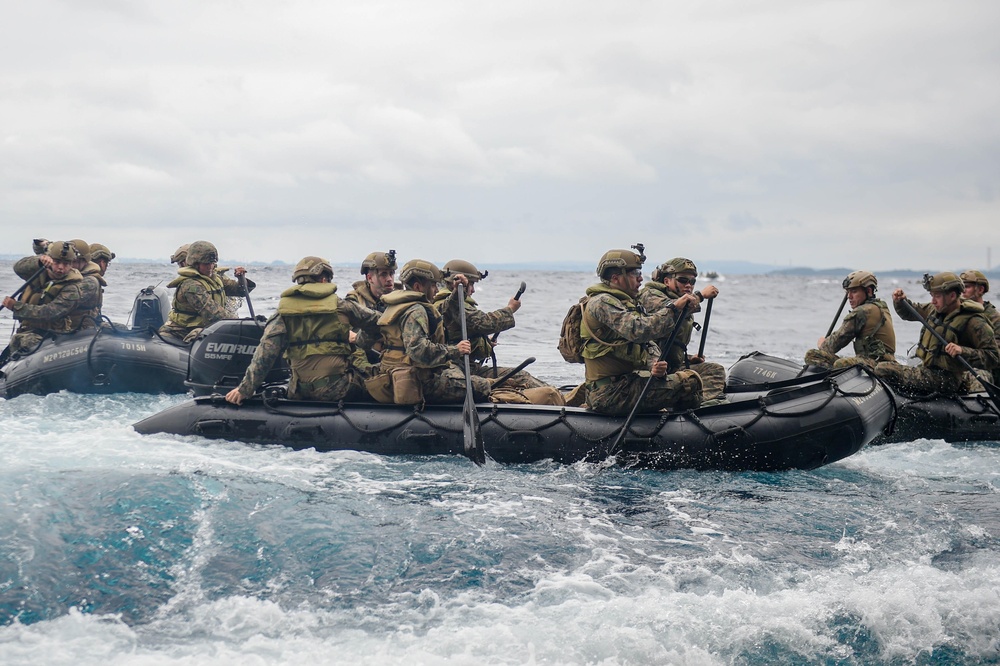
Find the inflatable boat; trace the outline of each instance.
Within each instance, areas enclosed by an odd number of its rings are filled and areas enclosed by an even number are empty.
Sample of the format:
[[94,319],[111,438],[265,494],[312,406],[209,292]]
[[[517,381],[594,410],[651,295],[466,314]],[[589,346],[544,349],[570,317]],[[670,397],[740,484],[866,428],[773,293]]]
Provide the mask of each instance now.
[[[548,459],[563,463],[612,459],[619,465],[643,469],[758,470],[812,469],[849,456],[878,436],[891,423],[894,411],[891,395],[864,369],[852,368],[846,371],[805,378],[791,385],[741,395],[740,401],[685,412],[640,414],[629,427],[618,449],[611,448],[626,420],[572,407],[482,403],[477,405],[487,455],[499,463],[527,463]],[[203,396],[173,407],[133,425],[140,434],[169,433],[324,451],[355,450],[385,455],[463,455],[462,405],[428,405],[420,408],[372,403],[321,403],[287,400],[279,386],[236,406],[225,402],[220,395]]]
[[[897,416],[893,428],[873,443],[911,441],[923,438],[944,440],[950,442],[1000,442],[1000,412],[987,393],[981,392],[954,396],[905,394],[898,391],[892,391],[897,407]],[[744,391],[756,392],[763,388],[779,387],[787,382],[794,383],[808,376],[823,376],[825,371],[758,352],[754,352],[743,357],[730,368],[727,380],[727,390],[734,398]]]
[[[193,344],[183,344],[157,334],[170,309],[170,296],[161,287],[146,287],[137,295],[129,322],[123,325],[104,320],[95,327],[45,338],[32,352],[14,354],[0,369],[0,396],[10,398],[23,394],[46,394],[65,390],[78,393],[183,393],[189,390],[211,392],[219,382],[237,383],[242,376],[261,337],[261,323],[252,319],[224,320],[209,327]],[[214,374],[214,380],[192,385],[189,381],[189,366],[193,357],[196,369],[209,368]],[[269,379],[281,379],[284,366],[280,364]],[[209,370],[201,370],[200,377]]]

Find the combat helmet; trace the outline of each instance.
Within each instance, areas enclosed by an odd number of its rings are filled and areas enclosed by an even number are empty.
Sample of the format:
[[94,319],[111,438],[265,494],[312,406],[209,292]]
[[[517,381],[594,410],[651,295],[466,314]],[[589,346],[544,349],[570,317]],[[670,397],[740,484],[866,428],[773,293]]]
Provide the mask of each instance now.
[[942,272],[934,275],[925,274],[922,281],[923,287],[930,293],[939,292],[955,291],[960,294],[964,289],[964,284],[961,278],[952,272]]
[[71,263],[79,259],[79,255],[72,241],[54,241],[49,243],[46,254],[54,260],[63,261]]
[[871,287],[874,292],[877,288],[877,278],[873,273],[862,270],[852,272],[846,276],[842,283],[842,287],[846,290],[859,287]]
[[74,239],[68,242],[73,244],[81,260],[90,262],[91,256],[90,244],[81,239]]
[[90,253],[92,261],[104,260],[109,262],[115,258],[116,254],[110,250],[107,246],[98,243],[90,244]]
[[989,291],[989,282],[984,273],[977,270],[971,269],[961,273],[960,277],[964,284],[979,284],[984,286],[984,294]]
[[211,243],[207,241],[195,241],[189,246],[185,263],[189,266],[200,263],[218,263],[218,252],[215,246]]
[[185,264],[190,244],[184,244],[177,248],[174,254],[170,258],[170,263]]
[[443,272],[446,279],[459,273],[464,275],[468,278],[469,282],[473,283],[485,278],[488,276],[488,270],[481,272],[471,263],[463,260],[453,259],[446,263],[443,268]]
[[308,256],[301,259],[296,265],[293,274],[293,281],[298,283],[319,281],[325,273],[332,279],[334,272],[332,267],[329,261],[323,258],[315,256]]
[[695,264],[689,259],[681,257],[675,257],[660,265],[654,270],[652,276],[655,281],[659,281],[667,277],[683,273],[690,273],[694,275],[698,275],[698,270]]
[[374,252],[369,254],[362,262],[360,271],[362,275],[367,275],[370,270],[388,270],[395,273],[397,269],[396,254],[396,250],[392,249],[387,252]]
[[641,242],[630,247],[639,251],[637,253],[623,249],[616,249],[607,251],[600,259],[596,271],[598,276],[603,280],[607,271],[611,269],[629,270],[634,269],[641,269],[646,258],[644,254],[644,246]]
[[424,260],[414,259],[404,264],[399,274],[399,278],[403,284],[409,284],[414,278],[418,278],[437,282],[443,280],[443,275],[440,269],[432,263]]

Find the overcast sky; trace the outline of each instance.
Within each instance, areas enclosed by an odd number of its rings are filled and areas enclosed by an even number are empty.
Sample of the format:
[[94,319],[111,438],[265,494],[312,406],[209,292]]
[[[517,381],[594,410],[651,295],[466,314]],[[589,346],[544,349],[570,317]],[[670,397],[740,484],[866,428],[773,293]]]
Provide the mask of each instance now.
[[683,254],[699,262],[740,259],[764,263],[863,268],[985,267],[987,246],[1000,258],[1000,2],[901,0],[566,1],[188,0],[8,0],[0,22],[0,253],[28,253],[32,236],[106,243],[121,256],[165,258],[182,242],[211,239],[226,260],[295,260],[308,253],[350,263],[375,250],[397,249],[402,260],[466,258],[485,268],[493,262],[596,259],[607,249],[643,241],[652,262]]

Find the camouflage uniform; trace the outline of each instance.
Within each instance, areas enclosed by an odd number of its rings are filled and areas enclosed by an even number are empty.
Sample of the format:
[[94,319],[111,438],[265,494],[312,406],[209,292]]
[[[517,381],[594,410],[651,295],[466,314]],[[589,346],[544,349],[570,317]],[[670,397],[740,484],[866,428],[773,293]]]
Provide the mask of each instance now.
[[[65,277],[59,280],[51,280],[47,271],[42,273],[31,282],[19,301],[11,308],[14,319],[22,322],[3,355],[4,361],[11,353],[30,353],[36,349],[46,334],[71,332],[74,328],[70,316],[77,308],[83,296],[82,291],[83,276],[75,269],[71,269]],[[17,261],[14,268],[17,275],[26,281],[42,266],[37,256],[30,256]]]
[[[600,283],[587,288],[588,301],[584,309],[581,335],[586,341],[583,354],[586,367],[587,404],[592,411],[615,415],[627,415],[636,404],[639,394],[649,380],[649,373],[640,369],[657,359],[660,353],[655,341],[668,337],[675,324],[674,317],[662,314],[646,315],[635,300],[622,291]],[[699,376],[690,370],[680,370],[663,378],[653,378],[639,408],[640,412],[656,411],[667,407],[694,408],[702,401],[702,385]]]
[[[697,304],[693,310],[689,309],[688,313],[682,321],[672,349],[668,351],[665,359],[668,363],[668,372],[675,372],[682,368],[693,370],[701,377],[703,388],[703,401],[722,399],[724,395],[726,378],[725,369],[721,364],[711,362],[691,363],[687,349],[695,324],[693,315],[701,310],[701,305]],[[663,282],[651,281],[643,285],[638,297],[639,302],[649,314],[664,314],[670,318],[672,330],[677,323],[679,311],[669,306],[683,295],[670,290]],[[660,345],[666,344],[667,339],[659,340]]]
[[[289,385],[288,398],[333,402],[341,400],[360,400],[366,397],[362,376],[353,369],[353,357],[342,355],[308,355],[303,359],[289,360],[292,375]],[[271,317],[242,380],[237,388],[244,398],[251,396],[261,385],[277,359],[295,341],[290,340],[285,318],[280,312]],[[373,338],[378,336],[378,313],[345,299],[339,299],[336,308],[337,315],[350,326],[366,331]]]
[[[190,343],[206,327],[220,320],[234,317],[227,308],[227,296],[247,296],[237,281],[217,274],[210,276],[201,276],[195,268],[185,267],[178,270],[178,276],[166,286],[176,289],[169,321],[158,330],[161,335],[169,336]],[[205,285],[209,283],[213,285],[211,290]],[[248,288],[253,289],[248,280]]]
[[[373,345],[365,345],[372,348],[366,349],[359,345],[355,345],[351,361],[354,368],[365,377],[371,377],[378,374],[378,363],[381,350],[380,346],[377,342]],[[385,307],[372,293],[367,280],[361,280],[353,283],[352,290],[345,295],[344,299],[362,306],[370,310],[380,313],[384,311]]]
[[[410,366],[418,368],[418,378],[425,403],[460,403],[465,399],[466,387],[464,370],[457,364],[463,363],[462,356],[455,345],[449,345],[444,342],[444,330],[442,321],[430,303],[417,292],[406,290],[392,292],[381,297],[387,308],[378,321],[382,330],[384,351],[381,368],[385,373],[397,367]],[[474,374],[471,378],[474,400],[483,401],[489,397],[491,382]],[[398,335],[402,347],[392,344]]]
[[[819,348],[809,350],[805,356],[805,363],[829,369],[836,369],[857,365],[863,365],[871,369],[881,362],[895,362],[895,337],[893,323],[887,306],[884,301],[873,297],[868,299],[845,316],[841,327],[827,337]],[[853,341],[856,356],[843,358],[836,356],[837,352]]]
[[[487,365],[487,361],[494,358],[493,345],[487,336],[511,329],[515,326],[513,311],[508,306],[492,312],[485,312],[479,309],[475,300],[470,297],[465,297],[465,306],[467,334],[472,347],[470,358],[470,368],[474,375],[489,378],[494,377],[492,365]],[[462,340],[457,290],[443,289],[436,296],[434,305],[443,318],[446,343],[455,344]],[[520,390],[548,386],[527,372],[522,370],[510,376],[503,386]],[[497,375],[503,374],[513,368],[497,366]]]
[[[875,374],[897,389],[922,393],[957,394],[969,390],[970,378],[962,364],[945,353],[941,344],[928,331],[923,330],[916,354],[923,360],[920,367],[910,367],[890,362],[879,363],[875,369]],[[932,304],[916,304],[906,299],[930,324],[950,342],[955,342],[963,347],[962,357],[974,367],[991,370],[1000,364],[1000,351],[989,323],[983,313],[983,306],[973,301],[961,300],[958,308],[944,316],[939,315]],[[912,321],[917,320],[899,303],[894,303],[896,312],[902,319]]]
[[75,311],[71,314],[75,327],[87,329],[96,327],[95,320],[100,317],[103,298],[103,287],[107,286],[107,282],[100,274],[100,267],[92,261],[79,270],[83,278],[81,285],[81,299]]
[[984,316],[986,317],[994,331],[994,337],[998,340],[998,344],[1000,344],[1000,311],[990,302],[987,301],[983,303],[984,307]]

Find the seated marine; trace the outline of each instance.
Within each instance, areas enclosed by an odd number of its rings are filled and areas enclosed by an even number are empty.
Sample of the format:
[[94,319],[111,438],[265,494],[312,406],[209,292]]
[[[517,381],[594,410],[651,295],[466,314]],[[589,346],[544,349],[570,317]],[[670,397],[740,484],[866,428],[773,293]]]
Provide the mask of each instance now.
[[[369,309],[382,312],[386,306],[379,299],[396,288],[395,275],[397,269],[396,251],[391,249],[387,252],[372,252],[362,261],[360,272],[363,276],[363,280],[354,282],[351,291],[346,294],[345,299],[359,304]],[[380,343],[376,342],[371,348],[364,350],[357,347],[353,351],[355,367],[365,375],[369,377],[378,373],[378,365],[382,350]]]
[[[809,350],[805,356],[805,363],[827,369],[836,369],[857,365],[864,365],[872,370],[880,362],[895,362],[895,336],[893,323],[887,304],[875,296],[877,289],[877,277],[868,271],[859,270],[851,273],[841,283],[846,293],[846,298],[852,309],[844,318],[842,325],[828,337],[819,338],[816,349]],[[853,341],[854,357],[838,357],[837,352]]]
[[924,275],[923,286],[931,295],[931,303],[914,303],[908,299],[902,289],[896,289],[892,296],[897,314],[904,320],[913,321],[917,319],[902,305],[907,302],[948,342],[944,345],[927,329],[922,330],[915,355],[923,361],[919,367],[909,367],[893,362],[881,362],[876,365],[875,374],[897,389],[908,392],[954,395],[968,391],[970,379],[965,367],[956,357],[962,356],[972,367],[992,371],[1000,362],[1000,352],[992,329],[983,313],[983,305],[960,297],[965,289],[962,281],[955,273],[943,272],[935,275]]
[[353,302],[337,298],[337,284],[332,283],[333,268],[326,259],[309,255],[299,261],[292,275],[296,285],[282,292],[276,312],[268,322],[250,363],[240,384],[226,395],[226,401],[239,405],[258,389],[280,354],[284,353],[291,371],[288,392],[288,398],[334,402],[341,400],[356,401],[365,398],[364,378],[352,365],[352,347],[349,341],[352,328],[362,329],[372,340],[379,335],[377,313]]
[[698,374],[687,368],[668,374],[668,363],[658,359],[660,351],[655,341],[667,338],[675,325],[675,317],[669,313],[646,314],[637,301],[645,256],[626,250],[610,250],[601,257],[596,270],[601,282],[586,289],[588,299],[583,309],[580,334],[585,342],[582,354],[585,365],[587,404],[591,410],[605,414],[624,415],[631,412],[651,375],[652,380],[639,407],[640,412],[657,411],[666,408],[694,408],[700,405],[702,398],[702,383]]
[[[446,344],[442,318],[432,304],[443,276],[439,268],[430,262],[418,259],[407,262],[399,272],[403,290],[394,290],[380,297],[385,308],[378,321],[383,351],[380,366],[381,373],[366,383],[375,400],[400,404],[462,403],[466,394],[465,371],[457,365],[473,349],[468,339]],[[490,395],[491,381],[478,376],[471,376],[473,395],[476,401],[485,400]]]
[[98,243],[90,244],[91,261],[98,265],[100,269],[100,274],[102,277],[105,275],[110,263],[117,255],[106,246]]
[[[698,273],[696,265],[689,259],[677,257],[662,264],[653,270],[651,281],[643,285],[639,293],[638,300],[647,313],[661,313],[669,315],[680,328],[671,349],[667,351],[665,358],[668,364],[668,374],[681,369],[690,369],[697,373],[702,381],[703,402],[724,400],[726,376],[725,369],[721,364],[706,361],[702,356],[692,355],[687,352],[695,325],[694,314],[701,310],[701,302],[708,298],[716,298],[720,291],[713,285],[709,285],[702,291],[694,291]],[[689,309],[683,320],[676,322],[685,306]],[[665,345],[668,339],[658,340],[658,346]]]
[[[466,316],[467,336],[472,346],[470,357],[470,366],[473,373],[481,377],[494,378],[512,368],[496,367],[495,345],[488,336],[513,328],[515,323],[513,314],[521,307],[521,301],[511,296],[506,307],[490,312],[481,311],[472,296],[476,290],[476,283],[488,276],[488,271],[480,272],[472,263],[462,260],[450,260],[443,269],[445,288],[438,291],[433,303],[443,319],[446,343],[455,343],[462,339],[459,307],[464,307]],[[548,385],[522,369],[510,376],[505,385],[515,389],[541,388]],[[459,303],[455,283],[462,284],[466,294],[464,305]],[[492,359],[492,368],[486,364]]]
[[[218,252],[214,245],[206,241],[196,241],[190,244],[185,260],[185,266],[178,269],[178,276],[166,286],[176,289],[168,320],[159,330],[160,334],[185,343],[191,343],[203,329],[218,321],[233,317],[228,308],[228,296],[247,296],[236,280],[224,277],[217,272]],[[246,269],[240,265],[233,272],[238,278],[246,275]],[[248,281],[248,289],[253,290],[254,284]]]
[[107,283],[102,274],[100,266],[91,260],[90,244],[80,238],[70,241],[74,246],[77,252],[77,258],[73,265],[83,277],[81,284],[81,299],[71,316],[74,328],[92,328],[96,326],[100,316],[103,303],[103,293]]
[[984,296],[989,290],[989,281],[981,271],[975,270],[968,270],[959,275],[965,286],[963,294],[964,298],[983,305],[984,309],[984,314],[993,328],[995,337],[1000,341],[1000,311],[990,302],[984,300]]
[[82,288],[83,276],[72,266],[78,257],[75,247],[69,240],[47,243],[45,253],[23,258],[15,263],[14,270],[19,277],[28,282],[18,301],[7,295],[3,300],[3,306],[11,311],[15,320],[20,321],[20,325],[3,354],[1,362],[5,362],[12,353],[33,353],[46,336],[74,331],[72,315],[82,298]]

